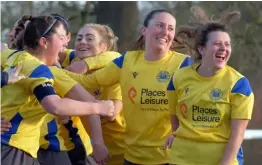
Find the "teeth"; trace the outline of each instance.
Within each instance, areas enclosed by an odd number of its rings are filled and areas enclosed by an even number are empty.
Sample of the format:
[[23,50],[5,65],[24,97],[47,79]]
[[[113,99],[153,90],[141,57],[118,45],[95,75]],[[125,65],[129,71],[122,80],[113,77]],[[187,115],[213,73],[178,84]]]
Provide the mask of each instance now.
[[167,40],[163,38],[158,38],[158,40],[165,42],[167,42]]
[[85,48],[82,48],[78,50],[82,51],[87,51],[89,49]]

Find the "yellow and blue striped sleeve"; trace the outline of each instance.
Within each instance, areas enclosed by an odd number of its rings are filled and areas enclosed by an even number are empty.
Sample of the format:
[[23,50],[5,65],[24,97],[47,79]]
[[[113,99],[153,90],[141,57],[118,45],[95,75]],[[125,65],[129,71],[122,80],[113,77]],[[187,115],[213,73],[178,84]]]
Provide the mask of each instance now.
[[29,86],[29,90],[32,92],[34,92],[34,90],[36,87],[45,83],[49,83],[53,85],[53,81],[54,77],[52,73],[48,67],[46,65],[42,64],[40,65],[33,70],[29,76],[29,78],[27,80]]
[[91,70],[95,70],[100,69],[104,67],[116,58],[120,56],[120,55],[122,55],[117,52],[105,52],[93,57],[85,58],[84,60],[87,65],[88,65],[88,69]]
[[173,78],[171,78],[167,88],[167,95],[168,99],[169,109],[171,113],[171,114],[176,115],[177,98],[177,91],[174,84],[175,84],[174,79],[174,73],[172,77]]
[[61,65],[62,67],[66,67],[70,65],[72,62],[77,56],[75,51],[71,49],[67,49],[66,52],[66,56],[64,60]]
[[91,89],[98,88],[101,86],[111,86],[115,84],[119,83],[120,79],[121,72],[122,66],[123,68],[124,55],[115,59],[111,62],[105,67],[97,71],[92,74],[88,75],[82,75],[74,73],[64,70],[65,73],[85,87]]
[[181,64],[179,69],[189,66],[191,66],[193,63],[193,61],[191,57],[189,56],[185,58]]
[[231,91],[230,103],[231,105],[231,118],[234,119],[251,119],[254,103],[254,95],[252,91],[252,89],[249,82],[247,78],[243,77],[236,82]]

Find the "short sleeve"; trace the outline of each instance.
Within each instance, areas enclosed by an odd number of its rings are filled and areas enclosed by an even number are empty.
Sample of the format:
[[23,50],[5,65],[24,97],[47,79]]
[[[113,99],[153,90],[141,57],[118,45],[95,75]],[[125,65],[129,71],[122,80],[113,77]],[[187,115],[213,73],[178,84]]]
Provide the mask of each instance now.
[[185,67],[190,66],[193,64],[193,61],[191,57],[186,57],[182,63],[181,62],[180,69]]
[[242,78],[238,80],[232,89],[231,92],[230,102],[231,106],[231,118],[234,119],[251,119],[254,103],[254,95],[252,91],[252,89],[249,82],[247,78],[243,77]]
[[30,92],[32,92],[33,93],[35,88],[40,85],[47,83],[49,83],[53,84],[53,81],[54,77],[52,73],[48,67],[46,65],[42,64],[40,65],[34,69],[26,80],[29,87]]
[[84,60],[87,65],[88,65],[88,69],[91,70],[95,70],[100,69],[104,67],[116,58],[120,56],[120,54],[116,52],[105,52],[93,57],[85,58]]
[[177,98],[177,90],[175,89],[174,80],[174,76],[173,74],[172,78],[171,78],[167,88],[167,94],[169,106],[169,109],[172,115],[173,114],[175,115],[176,114]]
[[105,95],[106,99],[111,100],[121,100],[122,102],[122,97],[120,84],[116,84],[110,87],[106,87],[104,90],[104,92],[106,95],[106,97]]
[[65,58],[61,65],[62,67],[66,67],[70,65],[72,62],[77,56],[76,57],[76,52],[75,51],[71,49],[67,49],[65,52],[66,54]]
[[78,83],[75,80],[70,77],[65,73],[64,74],[63,70],[55,66],[51,66],[53,67],[50,67],[50,69],[52,73],[54,76],[54,88],[59,96],[61,97],[65,97],[65,95]]

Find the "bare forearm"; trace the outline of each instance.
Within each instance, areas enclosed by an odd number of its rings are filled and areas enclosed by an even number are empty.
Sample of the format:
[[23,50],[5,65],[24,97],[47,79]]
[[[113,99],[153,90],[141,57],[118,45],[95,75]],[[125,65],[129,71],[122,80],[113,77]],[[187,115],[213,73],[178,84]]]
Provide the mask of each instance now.
[[[82,116],[95,114],[99,114],[99,112],[97,110],[97,103],[92,102],[86,103],[88,102],[83,102],[65,98],[61,99],[59,96],[55,95],[51,95],[44,98],[41,102],[41,104],[48,112],[57,116]],[[50,104],[50,102],[54,102],[54,104]]]
[[97,115],[88,115],[90,116],[85,116],[81,117],[82,124],[83,124],[85,128],[88,132],[88,133],[91,137],[92,141],[92,144],[102,143],[104,142],[103,139],[101,124],[101,121],[99,116]]
[[231,135],[229,140],[226,146],[223,157],[222,157],[220,165],[229,165],[233,164],[233,162],[237,155],[237,153],[242,143],[244,136],[245,130],[248,124],[248,120],[242,120],[232,119],[231,124]]
[[171,120],[170,118],[172,127],[172,132],[175,132],[179,126],[179,122],[177,116],[172,114],[171,116]]
[[[102,131],[101,125],[100,116],[96,115],[90,115],[88,116],[83,116],[81,117],[81,121],[86,130],[91,137],[94,143],[95,142],[99,140],[103,140]],[[74,89],[67,93],[66,97],[82,101],[86,101],[87,102],[91,100],[96,101],[94,97],[91,95],[84,89],[80,86],[76,87],[74,87]]]
[[233,164],[233,162],[237,155],[237,153],[242,143],[243,137],[243,136],[234,137],[232,136],[228,142],[226,146],[225,150],[221,163],[221,165],[229,165]]

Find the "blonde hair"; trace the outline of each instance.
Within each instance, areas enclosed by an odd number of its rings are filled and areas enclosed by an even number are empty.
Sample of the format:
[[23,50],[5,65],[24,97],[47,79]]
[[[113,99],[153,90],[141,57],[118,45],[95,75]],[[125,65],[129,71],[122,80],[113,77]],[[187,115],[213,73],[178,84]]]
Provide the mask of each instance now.
[[103,41],[104,42],[106,43],[108,47],[107,46],[107,51],[116,51],[118,50],[117,45],[118,38],[114,33],[112,29],[108,26],[106,25],[98,24],[88,23],[90,24],[85,24],[81,29],[88,27],[90,27],[94,29],[98,32],[101,37]]

